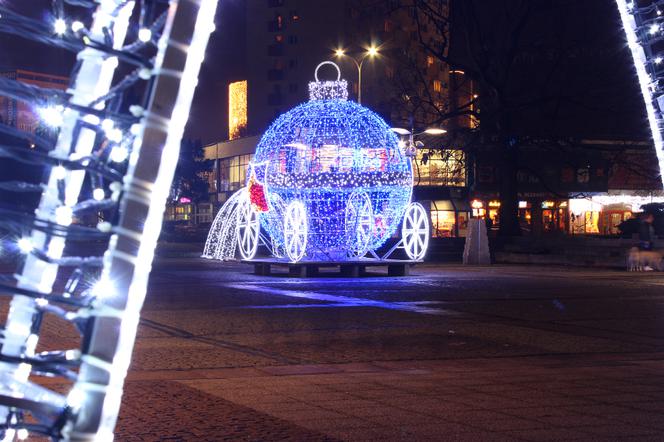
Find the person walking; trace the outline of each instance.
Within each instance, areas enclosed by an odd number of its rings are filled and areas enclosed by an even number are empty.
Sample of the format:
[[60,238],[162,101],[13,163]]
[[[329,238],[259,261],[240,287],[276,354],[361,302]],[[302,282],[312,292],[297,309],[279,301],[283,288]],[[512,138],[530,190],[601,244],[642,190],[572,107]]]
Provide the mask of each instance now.
[[[639,249],[642,251],[651,251],[653,247],[653,243],[655,238],[655,231],[653,226],[654,216],[652,213],[646,213],[642,215],[639,227]],[[642,270],[649,271],[655,270],[650,266],[646,265]]]
[[646,213],[642,215],[639,227],[639,249],[644,250],[652,250],[653,243],[655,238],[655,233],[653,225],[654,219],[654,215],[651,213]]

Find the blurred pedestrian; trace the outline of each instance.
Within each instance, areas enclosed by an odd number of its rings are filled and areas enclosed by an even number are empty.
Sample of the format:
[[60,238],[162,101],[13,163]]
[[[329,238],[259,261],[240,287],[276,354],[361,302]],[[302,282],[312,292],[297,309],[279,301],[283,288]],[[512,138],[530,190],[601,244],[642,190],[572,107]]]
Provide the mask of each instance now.
[[642,215],[639,228],[639,250],[652,250],[653,244],[655,237],[655,232],[653,224],[654,220],[654,217],[652,213],[646,213]]

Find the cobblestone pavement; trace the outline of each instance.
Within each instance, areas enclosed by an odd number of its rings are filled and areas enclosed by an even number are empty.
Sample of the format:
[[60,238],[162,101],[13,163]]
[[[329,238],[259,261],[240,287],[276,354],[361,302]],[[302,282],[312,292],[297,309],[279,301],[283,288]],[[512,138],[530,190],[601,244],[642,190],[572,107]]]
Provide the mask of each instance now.
[[[389,278],[381,274],[352,280],[324,274],[314,279],[253,276],[248,266],[191,259],[167,259],[158,261],[153,272],[117,430],[117,440],[142,441],[294,440],[299,441],[348,440],[539,440],[664,440],[664,278],[662,274],[528,267],[474,267],[422,265],[414,269],[410,277]],[[74,335],[63,331],[54,323],[45,324],[44,348],[76,343]]]

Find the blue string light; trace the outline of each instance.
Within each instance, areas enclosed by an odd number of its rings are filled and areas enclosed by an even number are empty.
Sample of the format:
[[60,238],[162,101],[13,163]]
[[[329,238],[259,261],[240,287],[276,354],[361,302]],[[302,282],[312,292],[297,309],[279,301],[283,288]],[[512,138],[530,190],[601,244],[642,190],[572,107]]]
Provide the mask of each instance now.
[[270,237],[273,247],[280,251],[290,247],[284,233],[289,227],[284,225],[289,203],[300,201],[306,209],[306,252],[303,259],[325,259],[344,260],[377,249],[396,232],[411,198],[413,173],[410,160],[399,146],[397,137],[382,118],[367,108],[346,99],[347,93],[345,81],[312,83],[310,87],[311,99],[280,116],[269,128],[260,140],[248,176],[249,187],[259,184],[267,197],[268,208],[260,213],[261,224]]

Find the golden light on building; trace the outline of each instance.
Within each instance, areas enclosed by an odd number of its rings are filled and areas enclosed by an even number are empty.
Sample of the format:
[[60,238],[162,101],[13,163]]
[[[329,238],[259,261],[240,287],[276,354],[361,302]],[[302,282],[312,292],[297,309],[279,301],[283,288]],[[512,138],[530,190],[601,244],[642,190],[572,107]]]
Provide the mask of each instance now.
[[229,84],[229,139],[231,140],[239,138],[246,130],[247,126],[247,80],[234,82]]

